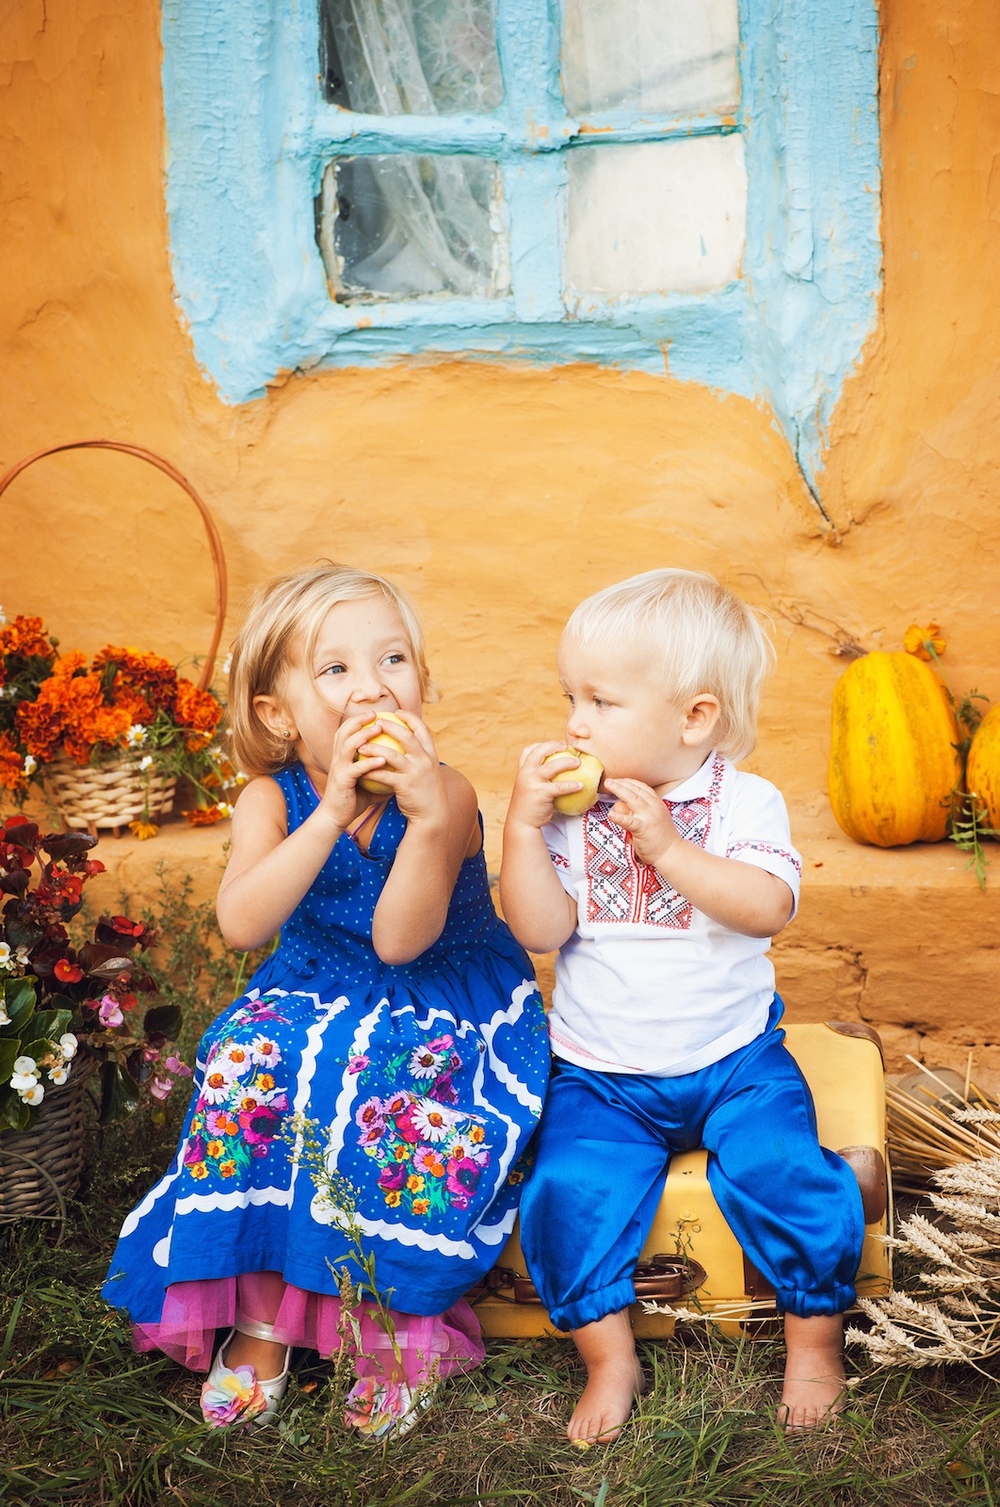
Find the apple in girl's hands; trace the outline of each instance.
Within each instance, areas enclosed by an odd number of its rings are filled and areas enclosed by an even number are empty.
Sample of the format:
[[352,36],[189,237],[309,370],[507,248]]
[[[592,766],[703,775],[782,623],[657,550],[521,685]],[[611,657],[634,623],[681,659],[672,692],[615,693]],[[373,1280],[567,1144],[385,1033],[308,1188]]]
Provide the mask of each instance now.
[[582,789],[557,796],[553,802],[553,809],[562,814],[572,816],[583,814],[593,806],[597,799],[601,779],[604,773],[604,766],[594,755],[574,748],[565,748],[547,755],[542,764],[558,758],[572,757],[579,760],[579,768],[563,771],[554,777],[553,788],[558,788],[558,779],[577,780],[582,782]]
[[[379,796],[387,796],[393,794],[393,789],[371,775],[361,777],[357,782],[359,787],[368,793]],[[366,740],[366,746],[376,747],[381,746],[401,754],[405,752],[403,745],[388,733],[380,732]],[[392,722],[410,731],[408,725],[398,716],[390,712],[383,712],[365,726],[374,726],[378,723]],[[359,750],[355,755],[355,763],[365,757]]]

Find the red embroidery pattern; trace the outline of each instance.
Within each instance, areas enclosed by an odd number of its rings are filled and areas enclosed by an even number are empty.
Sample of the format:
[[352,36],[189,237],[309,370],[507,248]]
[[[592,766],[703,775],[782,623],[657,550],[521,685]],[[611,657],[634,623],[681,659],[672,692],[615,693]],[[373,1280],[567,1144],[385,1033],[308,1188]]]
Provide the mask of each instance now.
[[731,857],[741,850],[746,849],[779,857],[789,864],[797,874],[801,875],[801,862],[798,857],[791,852],[759,840],[741,840],[728,849],[726,857]]

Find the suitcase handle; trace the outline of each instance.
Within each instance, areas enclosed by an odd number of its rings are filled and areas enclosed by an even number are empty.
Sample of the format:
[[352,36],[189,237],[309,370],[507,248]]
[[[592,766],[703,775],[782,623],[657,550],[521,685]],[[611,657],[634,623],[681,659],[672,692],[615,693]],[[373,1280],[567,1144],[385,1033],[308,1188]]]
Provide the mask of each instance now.
[[[706,1278],[705,1268],[686,1256],[661,1253],[637,1264],[633,1279],[637,1301],[677,1301],[702,1285]],[[507,1267],[494,1267],[466,1296],[473,1305],[489,1295],[514,1304],[541,1305],[541,1300],[531,1279]]]

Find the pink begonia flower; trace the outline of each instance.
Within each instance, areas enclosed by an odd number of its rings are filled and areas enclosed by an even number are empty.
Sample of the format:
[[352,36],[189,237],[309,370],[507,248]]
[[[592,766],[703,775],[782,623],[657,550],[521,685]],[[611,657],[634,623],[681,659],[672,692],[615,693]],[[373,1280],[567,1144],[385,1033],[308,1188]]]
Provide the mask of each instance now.
[[149,1092],[156,1098],[161,1101],[165,1100],[173,1090],[174,1085],[171,1080],[154,1077],[149,1086]]
[[123,1023],[124,1017],[118,1002],[111,995],[106,995],[102,1000],[98,1011],[101,1024],[107,1028],[117,1027]]
[[190,1077],[192,1073],[192,1069],[174,1054],[172,1054],[166,1058],[165,1063],[166,1068],[171,1072],[180,1077]]
[[147,1045],[143,1051],[143,1057],[146,1062],[153,1063],[159,1062],[160,1058],[160,1051]]

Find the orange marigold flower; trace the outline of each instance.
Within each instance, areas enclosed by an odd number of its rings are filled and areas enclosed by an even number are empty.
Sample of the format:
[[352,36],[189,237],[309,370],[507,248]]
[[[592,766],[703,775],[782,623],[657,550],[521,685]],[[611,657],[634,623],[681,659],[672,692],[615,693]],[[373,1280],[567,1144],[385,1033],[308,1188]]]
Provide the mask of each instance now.
[[223,819],[226,813],[221,810],[218,805],[206,808],[200,808],[182,812],[185,819],[192,827],[199,827],[212,825]]
[[934,621],[924,627],[912,623],[904,635],[904,651],[928,662],[944,654],[948,642],[941,635],[940,626]]
[[138,696],[149,708],[149,713],[140,720],[147,721],[161,708],[169,713],[173,711],[178,679],[176,670],[168,660],[151,653],[143,653],[130,648],[107,646],[94,657],[93,670],[99,673],[112,663],[116,668],[113,685],[113,700],[116,705],[122,703],[126,695]]
[[0,734],[0,788],[13,792],[22,792],[28,787],[22,759],[9,734]]
[[137,819],[128,823],[128,827],[140,841],[155,838],[159,832],[159,827],[154,823]]
[[222,715],[222,708],[217,699],[208,692],[201,690],[188,680],[181,678],[178,682],[174,711],[175,719],[180,726],[198,733],[211,734],[217,727]]
[[28,658],[34,657],[52,660],[56,658],[56,651],[47,634],[41,617],[17,615],[12,622],[0,628],[0,656],[15,654]]

